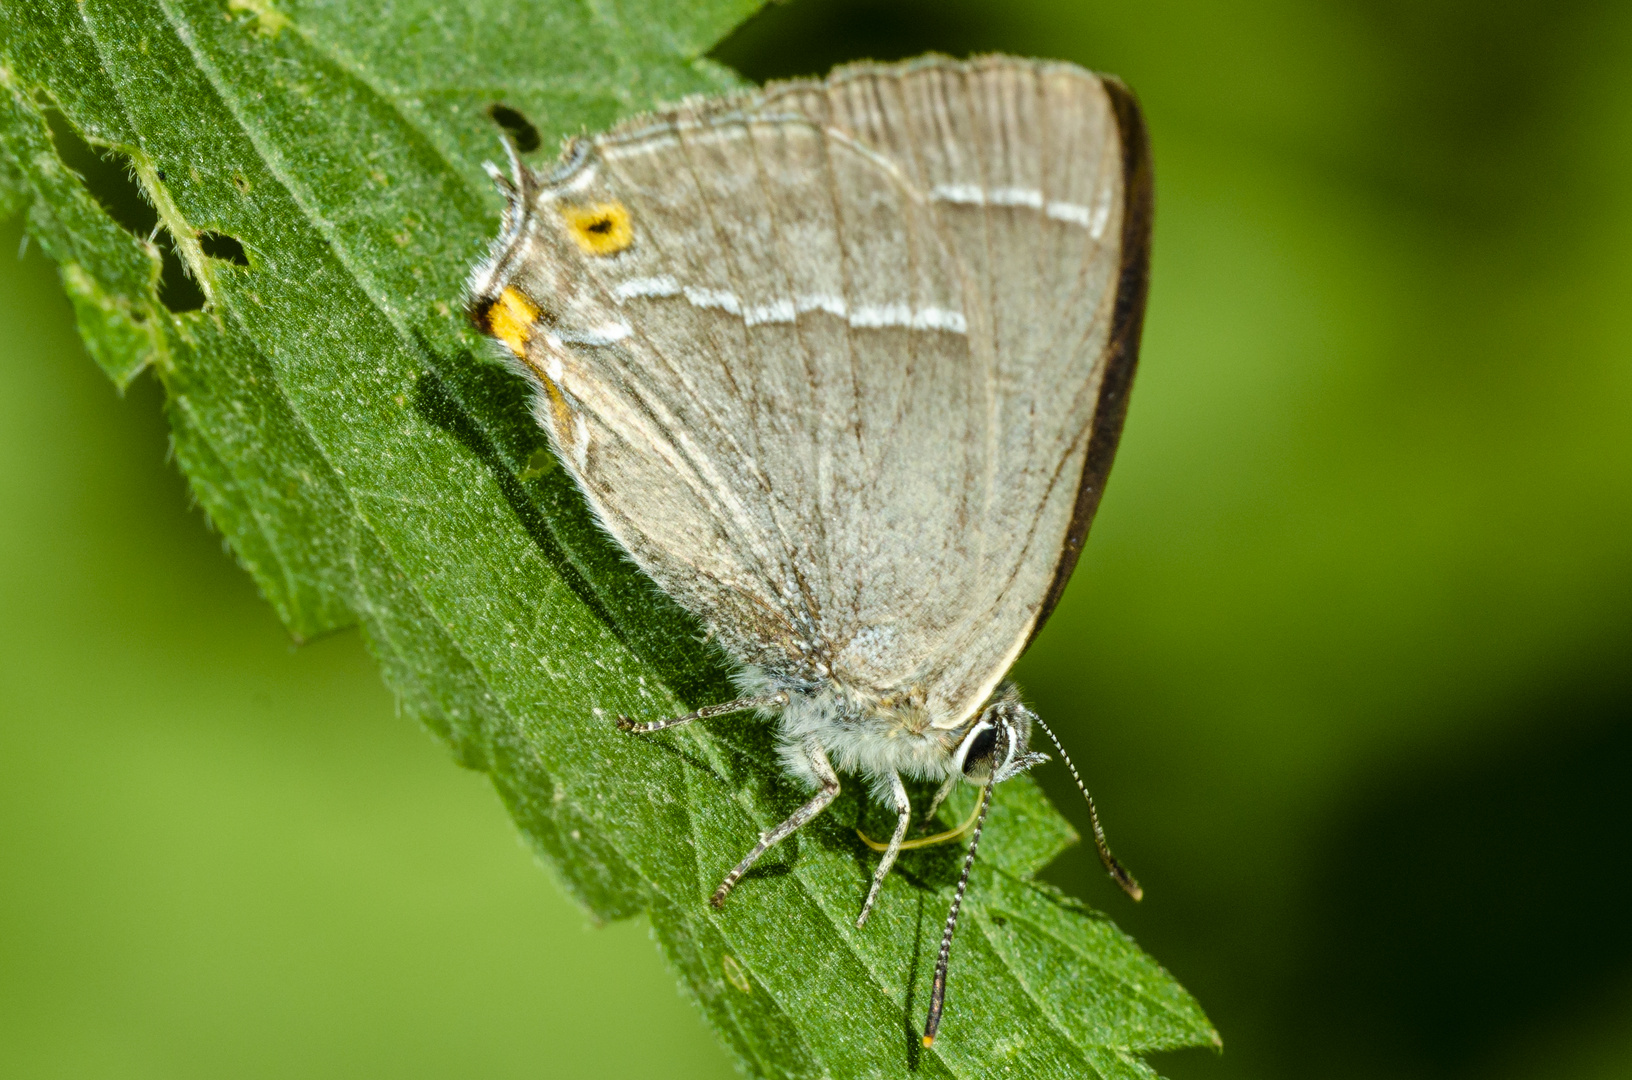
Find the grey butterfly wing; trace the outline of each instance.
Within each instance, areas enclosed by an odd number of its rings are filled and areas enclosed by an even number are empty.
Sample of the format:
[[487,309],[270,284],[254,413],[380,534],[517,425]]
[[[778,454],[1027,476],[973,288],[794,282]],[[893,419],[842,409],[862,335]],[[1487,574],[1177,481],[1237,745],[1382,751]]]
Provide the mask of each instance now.
[[965,540],[968,592],[941,594],[960,613],[956,625],[939,627],[929,685],[947,688],[949,716],[977,709],[1055,604],[1077,560],[1116,447],[1136,357],[1148,269],[1151,187],[1142,120],[1128,90],[1073,66],[993,58],[962,64],[934,60],[898,65],[862,65],[837,73],[824,84],[793,84],[768,91],[771,106],[795,99],[804,112],[871,145],[899,163],[933,206],[936,226],[966,272],[972,358],[987,377],[986,482],[976,487],[985,498]]
[[[740,659],[814,682],[831,677],[868,692],[921,688],[937,721],[954,724],[983,701],[1043,615],[1074,521],[1115,331],[1124,189],[1117,121],[1101,82],[1076,68],[999,59],[846,69],[823,83],[790,83],[733,103],[696,106],[637,122],[587,144],[547,185],[520,193],[502,248],[473,284],[479,296],[517,288],[538,307],[540,332],[507,338],[545,388],[541,419],[606,526],[662,588],[704,618]],[[622,235],[607,244],[583,231],[587,221]]]
[[[830,673],[831,641],[852,623],[845,579],[857,557],[876,558],[827,528],[865,514],[880,485],[856,444],[894,407],[880,390],[879,374],[901,374],[900,358],[919,349],[902,318],[956,309],[955,281],[924,287],[924,303],[896,312],[909,272],[896,258],[925,236],[938,248],[921,256],[926,266],[951,266],[926,223],[911,227],[912,197],[865,148],[839,142],[797,114],[757,117],[716,106],[706,112],[685,110],[604,136],[523,205],[515,252],[502,255],[478,293],[513,287],[539,299],[546,330],[525,342],[523,356],[547,389],[541,418],[607,527],[664,589],[705,618],[738,657],[817,680]],[[616,207],[632,221],[635,241],[604,257],[593,253],[571,225],[599,207]],[[967,414],[954,381],[931,382],[947,415]],[[891,397],[912,408],[928,408],[898,376]],[[854,323],[876,323],[877,334],[850,336]],[[874,522],[879,537],[899,530],[896,521]],[[956,491],[967,483],[961,474],[941,486]]]

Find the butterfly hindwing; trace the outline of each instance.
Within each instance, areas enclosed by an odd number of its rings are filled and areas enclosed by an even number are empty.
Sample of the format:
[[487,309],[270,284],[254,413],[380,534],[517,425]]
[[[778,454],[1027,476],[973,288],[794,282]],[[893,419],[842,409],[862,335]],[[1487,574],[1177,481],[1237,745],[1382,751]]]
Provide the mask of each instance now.
[[554,177],[519,187],[513,234],[475,281],[476,291],[537,312],[536,326],[505,339],[541,383],[541,421],[604,524],[663,589],[700,616],[738,658],[797,678],[828,679],[878,692],[923,687],[938,724],[956,725],[984,701],[1038,624],[1081,516],[1079,493],[1104,389],[1131,373],[1132,351],[1117,352],[1118,298],[1126,291],[1124,122],[1105,83],[1076,67],[994,57],[966,63],[939,60],[842,68],[826,80],[785,83],[730,102],[697,103],[631,122],[579,146]]

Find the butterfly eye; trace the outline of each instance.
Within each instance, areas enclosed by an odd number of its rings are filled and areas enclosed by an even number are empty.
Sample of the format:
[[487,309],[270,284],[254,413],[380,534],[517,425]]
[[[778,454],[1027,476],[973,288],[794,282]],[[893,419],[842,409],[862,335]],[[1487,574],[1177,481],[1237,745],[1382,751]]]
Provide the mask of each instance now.
[[998,739],[998,730],[995,725],[987,724],[982,726],[969,736],[963,757],[962,770],[967,776],[979,769],[990,767],[990,760],[996,748]]

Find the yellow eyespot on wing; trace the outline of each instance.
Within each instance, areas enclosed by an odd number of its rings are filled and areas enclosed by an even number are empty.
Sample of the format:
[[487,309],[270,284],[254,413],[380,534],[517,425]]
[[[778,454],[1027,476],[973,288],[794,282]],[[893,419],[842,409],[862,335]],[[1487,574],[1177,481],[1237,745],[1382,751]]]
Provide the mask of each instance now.
[[541,310],[514,287],[506,287],[497,300],[488,305],[478,318],[483,329],[506,345],[518,357],[524,356],[525,347]]
[[561,218],[569,234],[586,254],[601,256],[617,254],[630,246],[633,240],[632,220],[628,209],[619,201],[579,205],[563,205],[560,209]]

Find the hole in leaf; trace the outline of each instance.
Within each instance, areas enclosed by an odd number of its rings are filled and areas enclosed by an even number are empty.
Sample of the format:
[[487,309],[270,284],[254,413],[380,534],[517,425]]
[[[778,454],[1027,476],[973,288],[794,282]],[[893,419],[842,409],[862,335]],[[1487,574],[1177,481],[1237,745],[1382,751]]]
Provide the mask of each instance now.
[[114,151],[100,152],[85,141],[58,110],[51,109],[46,112],[47,123],[61,162],[80,177],[87,190],[116,223],[140,239],[147,240],[158,224],[158,214],[143,195],[133,176],[128,156]]
[[520,112],[512,107],[499,103],[488,106],[487,113],[498,125],[506,131],[521,153],[528,153],[538,149],[542,141],[540,134],[535,126]]
[[[161,243],[160,248],[163,260],[163,268],[158,290],[158,298],[167,309],[174,313],[199,310],[204,306],[205,296],[200,287],[185,270],[183,263],[169,243]],[[165,240],[170,239],[167,230],[164,235]]]
[[202,251],[206,256],[227,261],[235,265],[247,267],[249,263],[245,250],[238,239],[230,235],[214,232],[204,232],[198,235]]
[[202,309],[205,298],[201,289],[191,278],[177,253],[169,230],[160,224],[157,213],[134,178],[134,171],[128,156],[115,150],[100,151],[87,142],[59,110],[47,108],[45,115],[47,125],[61,161],[82,180],[87,190],[112,220],[141,241],[156,243],[163,264],[157,290],[158,298],[172,313]]

